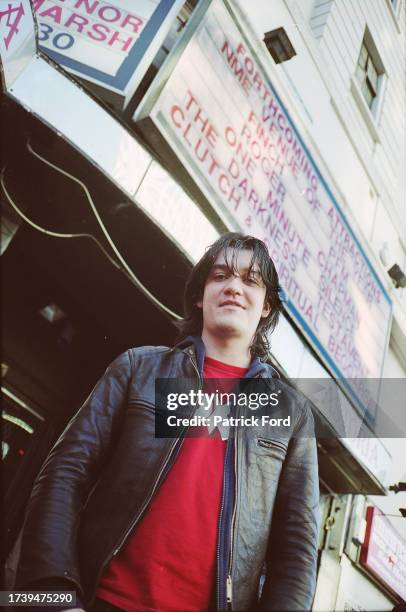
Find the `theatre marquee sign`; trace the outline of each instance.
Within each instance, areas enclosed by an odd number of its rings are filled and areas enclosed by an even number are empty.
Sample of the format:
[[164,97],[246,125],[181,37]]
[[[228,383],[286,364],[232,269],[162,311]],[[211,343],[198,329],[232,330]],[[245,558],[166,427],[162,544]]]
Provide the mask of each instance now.
[[144,135],[162,154],[169,147],[204,197],[228,226],[258,236],[266,242],[278,270],[280,281],[287,298],[287,308],[335,376],[343,379],[381,376],[391,317],[391,301],[305,144],[227,3],[220,0],[213,0],[192,31],[192,22],[182,51],[178,49],[175,59],[169,59],[164,76],[148,96],[135,118]]

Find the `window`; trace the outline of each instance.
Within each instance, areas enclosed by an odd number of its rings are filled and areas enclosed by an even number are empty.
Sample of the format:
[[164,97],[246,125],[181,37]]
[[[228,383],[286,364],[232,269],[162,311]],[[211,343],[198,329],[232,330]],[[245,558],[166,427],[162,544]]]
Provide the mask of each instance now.
[[379,80],[381,73],[377,64],[374,60],[373,56],[367,45],[365,38],[364,38],[358,60],[356,71],[356,78],[369,108],[372,109],[375,100],[378,94]]
[[362,117],[374,143],[380,142],[379,128],[383,104],[384,95],[387,81],[385,68],[377,48],[368,28],[366,27],[360,50],[353,74],[350,81],[350,88],[356,105]]

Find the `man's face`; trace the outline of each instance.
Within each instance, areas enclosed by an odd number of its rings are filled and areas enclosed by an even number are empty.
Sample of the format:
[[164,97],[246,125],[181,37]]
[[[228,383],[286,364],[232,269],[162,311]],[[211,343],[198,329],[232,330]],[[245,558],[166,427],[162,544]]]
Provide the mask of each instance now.
[[252,254],[251,250],[238,250],[235,256],[235,273],[232,272],[226,262],[232,260],[233,249],[227,249],[226,258],[224,252],[218,256],[207,278],[204,290],[203,299],[196,304],[203,309],[203,332],[208,333],[212,336],[231,337],[246,339],[248,349],[261,318],[268,316],[270,309],[269,304],[265,302],[266,289],[259,270],[258,264],[254,263],[253,268],[249,270]]

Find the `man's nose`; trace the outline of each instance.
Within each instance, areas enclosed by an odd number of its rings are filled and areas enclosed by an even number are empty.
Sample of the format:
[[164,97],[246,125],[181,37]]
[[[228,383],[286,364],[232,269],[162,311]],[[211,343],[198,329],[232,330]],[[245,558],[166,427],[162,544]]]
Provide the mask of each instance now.
[[227,283],[224,289],[224,292],[227,293],[233,294],[233,295],[242,293],[242,286],[241,288],[242,281],[241,277],[236,275],[231,275],[228,279]]

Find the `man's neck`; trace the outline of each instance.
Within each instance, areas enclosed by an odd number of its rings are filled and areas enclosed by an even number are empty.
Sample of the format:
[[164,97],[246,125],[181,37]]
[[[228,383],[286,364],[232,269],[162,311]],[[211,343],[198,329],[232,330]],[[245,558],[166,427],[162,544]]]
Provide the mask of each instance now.
[[208,334],[203,331],[202,338],[206,351],[206,356],[230,365],[244,368],[248,368],[252,359],[250,351],[245,341],[238,341],[238,339],[222,338],[218,338],[214,339]]

